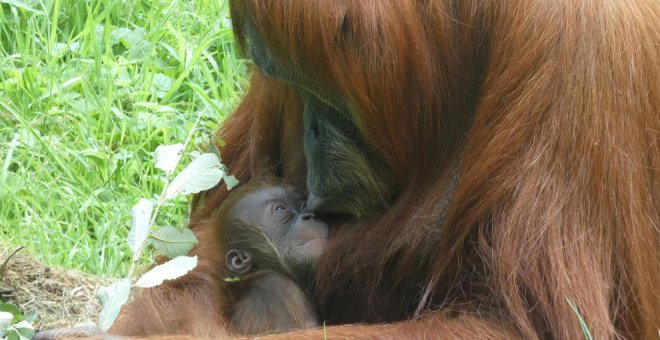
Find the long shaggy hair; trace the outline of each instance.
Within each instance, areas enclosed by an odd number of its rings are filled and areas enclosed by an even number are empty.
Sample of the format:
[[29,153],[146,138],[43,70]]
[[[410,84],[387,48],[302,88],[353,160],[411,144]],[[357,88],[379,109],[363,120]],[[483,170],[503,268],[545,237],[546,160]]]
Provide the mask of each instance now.
[[[581,338],[581,316],[594,338],[654,338],[660,325],[660,6],[653,0],[606,1],[464,0],[329,1],[325,0],[232,1],[232,16],[239,41],[246,46],[244,26],[255,27],[274,57],[284,67],[298,71],[330,93],[340,93],[350,103],[352,119],[366,139],[392,169],[401,187],[390,209],[365,220],[338,227],[318,269],[316,293],[325,319],[332,323],[383,322],[401,321],[419,316],[420,320],[394,325],[338,327],[335,334],[359,335],[372,330],[399,336],[445,334],[534,338]],[[224,162],[243,183],[262,175],[275,175],[304,188],[305,162],[302,147],[302,105],[296,93],[282,81],[264,76],[257,69],[246,97],[218,134],[227,143],[221,150]],[[219,187],[196,198],[193,225],[207,218],[226,196],[226,190]],[[201,238],[200,258],[214,246]]]

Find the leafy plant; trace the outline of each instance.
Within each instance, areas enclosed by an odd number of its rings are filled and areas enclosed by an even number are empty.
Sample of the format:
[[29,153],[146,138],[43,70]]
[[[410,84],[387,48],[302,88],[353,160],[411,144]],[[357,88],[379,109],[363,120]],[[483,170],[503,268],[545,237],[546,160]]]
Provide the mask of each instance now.
[[[12,245],[24,245],[39,261],[52,266],[78,269],[105,278],[126,278],[132,253],[124,244],[131,218],[130,206],[137,202],[136,197],[147,197],[156,205],[157,195],[162,188],[164,173],[154,166],[153,153],[157,146],[183,142],[200,112],[198,131],[213,131],[239,102],[247,82],[248,63],[241,58],[234,42],[227,1],[152,0],[148,1],[100,0],[76,1],[0,0],[0,242]],[[189,198],[181,195],[165,202],[157,221],[158,226],[179,226],[189,215]],[[207,142],[206,133],[196,133],[187,151],[203,148]]]
[[0,338],[11,340],[30,340],[35,333],[33,325],[36,319],[36,315],[32,314],[27,315],[23,315],[18,307],[12,304],[0,303]]
[[[197,266],[197,257],[185,255],[199,242],[189,229],[180,230],[170,226],[156,228],[156,218],[165,202],[178,196],[200,192],[215,187],[223,178],[229,190],[236,182],[235,178],[226,174],[226,168],[221,163],[217,153],[205,153],[198,156],[174,178],[170,179],[181,160],[184,151],[188,145],[199,121],[200,114],[184,144],[162,145],[157,147],[154,154],[156,167],[166,173],[163,188],[154,208],[153,201],[143,197],[132,207],[132,225],[127,238],[127,243],[133,254],[130,270],[127,277],[109,286],[101,288],[97,295],[103,306],[99,319],[99,327],[103,330],[109,329],[119,313],[122,306],[128,300],[132,287],[147,288],[158,286],[167,280],[179,278]],[[135,280],[136,270],[141,260],[145,248],[149,243],[157,250],[171,259],[167,262],[157,265]]]

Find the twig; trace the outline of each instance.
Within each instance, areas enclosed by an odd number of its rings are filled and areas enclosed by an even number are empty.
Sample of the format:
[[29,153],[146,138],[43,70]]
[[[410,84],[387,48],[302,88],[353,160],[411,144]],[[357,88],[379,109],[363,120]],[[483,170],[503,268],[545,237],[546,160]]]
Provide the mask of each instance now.
[[10,259],[15,255],[26,246],[21,246],[14,251],[8,256],[0,267],[0,275],[4,275],[7,269]]

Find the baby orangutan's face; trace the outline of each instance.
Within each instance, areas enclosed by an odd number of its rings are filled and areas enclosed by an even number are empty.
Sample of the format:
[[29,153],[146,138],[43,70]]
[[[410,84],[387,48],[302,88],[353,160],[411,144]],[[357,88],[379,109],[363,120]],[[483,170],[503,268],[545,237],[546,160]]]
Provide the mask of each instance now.
[[328,227],[326,223],[316,219],[313,213],[305,212],[305,203],[306,199],[303,195],[279,186],[259,190],[244,197],[231,209],[231,215],[249,225],[261,228],[265,236],[272,242],[274,247],[281,255],[285,263],[291,266],[307,265],[315,263],[318,258],[322,253],[328,241]]

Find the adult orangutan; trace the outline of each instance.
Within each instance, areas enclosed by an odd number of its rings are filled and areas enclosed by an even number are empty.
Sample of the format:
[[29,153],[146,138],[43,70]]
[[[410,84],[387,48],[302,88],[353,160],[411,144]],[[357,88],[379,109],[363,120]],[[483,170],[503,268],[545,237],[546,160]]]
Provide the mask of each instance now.
[[[582,338],[580,316],[594,338],[654,338],[660,325],[660,60],[660,6],[656,0],[601,1],[376,0],[352,1],[302,0],[235,0],[231,5],[233,24],[245,52],[255,63],[251,86],[241,105],[220,130],[223,160],[243,183],[257,176],[272,175],[293,183],[310,193],[309,207],[331,223],[331,240],[317,268],[314,296],[329,337],[407,337],[548,338]],[[221,186],[196,198],[191,225],[200,239],[201,268],[185,280],[150,292],[127,308],[113,331],[119,334],[216,334],[224,329],[222,314],[223,285],[215,271],[224,261],[205,221],[228,195]]]

